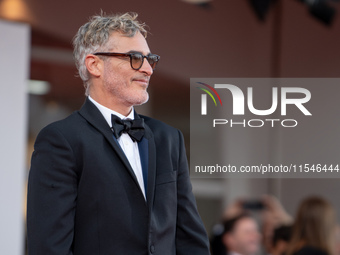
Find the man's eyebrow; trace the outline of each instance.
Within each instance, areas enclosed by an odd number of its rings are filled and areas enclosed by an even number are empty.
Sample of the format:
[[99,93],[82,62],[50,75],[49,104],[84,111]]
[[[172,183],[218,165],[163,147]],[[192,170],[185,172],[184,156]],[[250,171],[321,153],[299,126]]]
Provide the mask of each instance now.
[[[126,53],[139,53],[143,55],[145,54],[143,54],[143,52],[135,50],[131,50]],[[144,55],[146,55],[152,54],[150,53],[152,52],[148,52],[148,53]]]

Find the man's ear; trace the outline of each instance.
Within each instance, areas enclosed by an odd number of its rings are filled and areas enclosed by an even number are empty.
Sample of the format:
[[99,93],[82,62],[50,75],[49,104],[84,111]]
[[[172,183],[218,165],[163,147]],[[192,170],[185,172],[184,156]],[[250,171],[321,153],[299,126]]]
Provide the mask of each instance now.
[[90,74],[96,77],[97,77],[101,76],[103,68],[103,61],[98,57],[92,54],[90,54],[85,57],[85,64],[87,69]]

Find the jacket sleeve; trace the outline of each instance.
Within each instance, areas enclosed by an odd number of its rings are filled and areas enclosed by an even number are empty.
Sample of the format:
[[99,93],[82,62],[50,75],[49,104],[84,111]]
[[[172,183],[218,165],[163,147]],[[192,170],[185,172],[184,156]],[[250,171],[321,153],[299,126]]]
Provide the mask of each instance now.
[[42,130],[39,134],[35,144],[35,150],[32,155],[31,168],[29,173],[27,205],[27,242],[29,255],[72,255],[72,247],[74,231],[74,221],[77,192],[77,175],[75,169],[75,158],[71,147],[63,135],[52,125]]
[[177,199],[178,203],[177,214],[176,239],[176,255],[183,255],[193,254],[197,255],[210,255],[209,246],[209,241],[203,224],[197,210],[196,203],[192,190],[185,150],[183,137],[182,133],[179,131],[180,142],[179,159],[177,185]]

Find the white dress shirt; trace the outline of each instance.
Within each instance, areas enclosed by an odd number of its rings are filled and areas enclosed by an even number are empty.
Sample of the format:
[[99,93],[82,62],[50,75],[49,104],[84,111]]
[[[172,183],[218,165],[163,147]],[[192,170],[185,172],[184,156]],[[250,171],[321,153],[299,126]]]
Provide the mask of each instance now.
[[[138,143],[133,141],[127,133],[122,133],[120,137],[117,140],[128,160],[134,172],[143,194],[143,195],[146,200],[145,192],[143,176],[141,163],[139,151],[138,147]],[[115,115],[122,119],[134,119],[134,108],[127,117],[104,106],[100,104],[93,99],[89,96],[89,100],[97,107],[104,117],[111,129],[112,126],[111,119],[111,114]]]

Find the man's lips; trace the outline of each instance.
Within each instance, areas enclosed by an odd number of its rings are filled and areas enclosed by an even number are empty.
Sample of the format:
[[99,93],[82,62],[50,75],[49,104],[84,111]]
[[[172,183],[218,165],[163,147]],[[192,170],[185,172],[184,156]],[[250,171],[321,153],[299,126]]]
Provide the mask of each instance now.
[[149,82],[149,79],[143,78],[136,78],[132,80],[134,81],[145,84],[147,86]]

